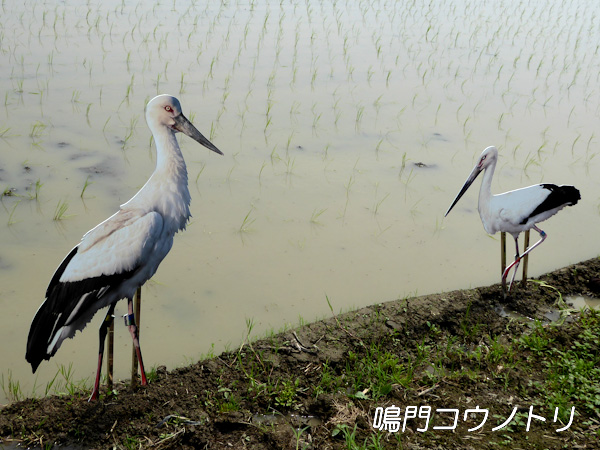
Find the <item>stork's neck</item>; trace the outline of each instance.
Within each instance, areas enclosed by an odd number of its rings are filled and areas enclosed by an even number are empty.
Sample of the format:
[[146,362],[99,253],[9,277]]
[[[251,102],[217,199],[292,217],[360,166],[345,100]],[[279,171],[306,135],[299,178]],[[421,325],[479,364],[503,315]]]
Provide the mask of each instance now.
[[153,133],[157,150],[156,153],[157,157],[156,166],[154,174],[159,173],[166,178],[175,182],[180,182],[184,185],[187,192],[187,172],[186,165],[174,132],[165,127],[161,133]]
[[152,129],[156,147],[156,168],[147,182],[133,198],[123,206],[127,206],[156,211],[160,213],[168,226],[175,232],[184,228],[191,214],[189,208],[191,199],[188,187],[188,176],[185,162],[173,131],[165,127],[158,132]]

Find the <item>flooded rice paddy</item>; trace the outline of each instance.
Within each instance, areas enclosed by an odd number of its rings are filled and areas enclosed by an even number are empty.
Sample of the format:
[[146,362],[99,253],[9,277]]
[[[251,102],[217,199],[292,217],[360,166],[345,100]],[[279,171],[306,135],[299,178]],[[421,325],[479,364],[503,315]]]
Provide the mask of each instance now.
[[[146,102],[159,92],[178,96],[188,117],[226,156],[218,157],[184,136],[179,137],[189,171],[193,218],[151,281],[143,289],[141,341],[147,366],[178,366],[211,352],[239,345],[251,325],[253,336],[328,315],[330,302],[335,312],[401,297],[499,282],[499,236],[488,237],[477,215],[477,183],[446,219],[443,215],[484,147],[495,144],[501,152],[492,190],[499,192],[540,182],[577,185],[583,200],[542,225],[549,239],[531,255],[529,273],[534,276],[599,254],[600,207],[598,122],[600,118],[600,6],[593,2],[552,2],[540,9],[529,2],[442,1],[438,2],[320,1],[129,2],[121,1],[52,3],[4,1],[0,18],[0,149],[0,357],[3,380],[18,380],[23,393],[42,394],[60,366],[71,367],[75,380],[93,377],[97,347],[97,330],[102,313],[33,375],[23,356],[29,326],[55,268],[85,232],[110,215],[142,186],[155,167],[154,151],[143,113]],[[116,377],[127,378],[131,344],[127,330],[116,321]],[[117,314],[125,314],[125,303],[117,307]]]

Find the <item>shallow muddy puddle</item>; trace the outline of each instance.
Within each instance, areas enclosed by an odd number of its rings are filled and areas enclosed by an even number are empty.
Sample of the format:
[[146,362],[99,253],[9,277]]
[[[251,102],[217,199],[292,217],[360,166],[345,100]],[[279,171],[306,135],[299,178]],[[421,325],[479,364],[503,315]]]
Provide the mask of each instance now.
[[[600,62],[594,30],[600,7],[594,3],[558,4],[544,11],[522,3],[482,7],[476,2],[447,2],[430,6],[372,2],[341,4],[293,2],[260,5],[242,2],[145,4],[108,1],[98,5],[45,5],[37,2],[3,3],[0,49],[0,92],[4,92],[0,123],[0,223],[0,349],[1,373],[19,382],[23,393],[41,394],[60,366],[72,366],[74,380],[93,377],[100,315],[33,375],[23,357],[29,326],[55,268],[85,232],[110,215],[142,186],[154,168],[154,153],[142,109],[157,92],[178,95],[187,117],[226,154],[220,158],[183,136],[179,138],[188,166],[193,218],[153,278],[143,289],[141,341],[147,366],[176,366],[241,343],[251,321],[252,337],[329,315],[329,301],[336,312],[401,297],[490,284],[499,282],[499,237],[487,237],[477,214],[477,183],[445,220],[445,212],[484,147],[496,144],[501,154],[492,189],[499,192],[543,181],[577,185],[584,199],[542,225],[549,238],[530,258],[531,276],[598,255],[600,247],[592,238],[599,229],[598,144],[596,134],[600,101],[597,85]],[[130,338],[118,320],[116,334],[116,377],[128,377]],[[125,314],[125,304],[118,305],[117,314]]]
[[556,322],[564,319],[568,320],[572,319],[571,314],[581,312],[587,309],[600,309],[600,300],[598,299],[586,296],[567,296],[563,299],[567,307],[563,312],[560,308],[553,308],[547,311],[544,315],[547,320],[551,322]]
[[[566,306],[566,308],[555,307],[546,309],[548,310],[543,314],[547,322],[558,322],[562,320],[571,320],[570,317],[573,312],[580,312],[587,309],[600,309],[600,299],[582,295],[579,296],[567,296],[563,299]],[[494,307],[494,310],[501,316],[521,322],[533,324],[535,319],[522,314],[508,308],[504,305],[499,304]]]
[[600,299],[594,298],[587,296],[567,296],[565,299],[566,304],[576,310],[589,309],[600,309]]

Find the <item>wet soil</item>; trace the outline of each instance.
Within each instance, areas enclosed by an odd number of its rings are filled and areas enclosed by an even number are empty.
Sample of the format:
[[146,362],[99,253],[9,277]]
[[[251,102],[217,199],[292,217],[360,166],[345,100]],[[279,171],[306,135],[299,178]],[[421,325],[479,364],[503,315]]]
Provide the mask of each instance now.
[[[537,370],[516,366],[508,371],[484,358],[476,371],[463,358],[445,362],[445,373],[432,365],[427,355],[458,341],[463,352],[489,351],[496,341],[508,343],[531,331],[530,318],[547,322],[548,311],[555,310],[557,300],[568,295],[600,296],[600,259],[592,259],[539,277],[544,283],[529,282],[526,286],[517,285],[506,299],[499,285],[398,300],[374,305],[253,342],[244,342],[238,349],[172,372],[160,367],[150,375],[151,384],[134,388],[122,383],[95,402],[87,402],[87,392],[17,402],[0,409],[0,442],[35,446],[83,448],[318,449],[367,448],[435,449],[560,448],[598,448],[600,416],[573,402],[578,412],[568,430],[555,432],[561,425],[552,421],[552,412],[538,409],[533,413],[547,417],[545,424],[536,419],[527,433],[522,420],[531,405],[539,405],[540,392],[534,389]],[[360,382],[355,368],[372,358],[374,347],[387,354],[391,364],[412,367],[411,376],[405,381],[374,387],[372,380]],[[395,433],[373,429],[376,407],[400,406],[403,415],[407,406],[428,407],[437,414],[425,433],[418,430],[425,422],[417,417]],[[578,314],[574,313],[563,325],[550,327],[556,347],[568,348],[577,337]],[[490,409],[489,423],[476,431],[467,431],[482,420],[463,420],[464,410],[478,407]],[[459,409],[460,415],[455,430],[432,429],[432,425],[447,426],[453,422],[438,409]],[[499,431],[490,430],[509,416],[515,407],[522,419]],[[499,311],[517,312],[524,319],[515,319]]]

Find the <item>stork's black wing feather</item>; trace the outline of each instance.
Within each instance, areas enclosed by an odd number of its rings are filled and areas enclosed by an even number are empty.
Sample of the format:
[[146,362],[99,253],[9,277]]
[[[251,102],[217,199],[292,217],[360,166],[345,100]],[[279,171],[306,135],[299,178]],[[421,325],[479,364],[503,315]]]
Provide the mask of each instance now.
[[549,193],[545,200],[538,205],[531,214],[522,220],[521,224],[525,224],[530,218],[547,211],[565,206],[571,206],[576,204],[581,198],[579,190],[573,186],[565,185],[558,186],[554,184],[540,184],[541,187],[549,191]]
[[75,246],[67,256],[63,260],[55,272],[48,286],[46,293],[46,298],[48,297],[53,287],[59,283],[59,280],[64,272],[66,267],[78,251],[78,246]]

